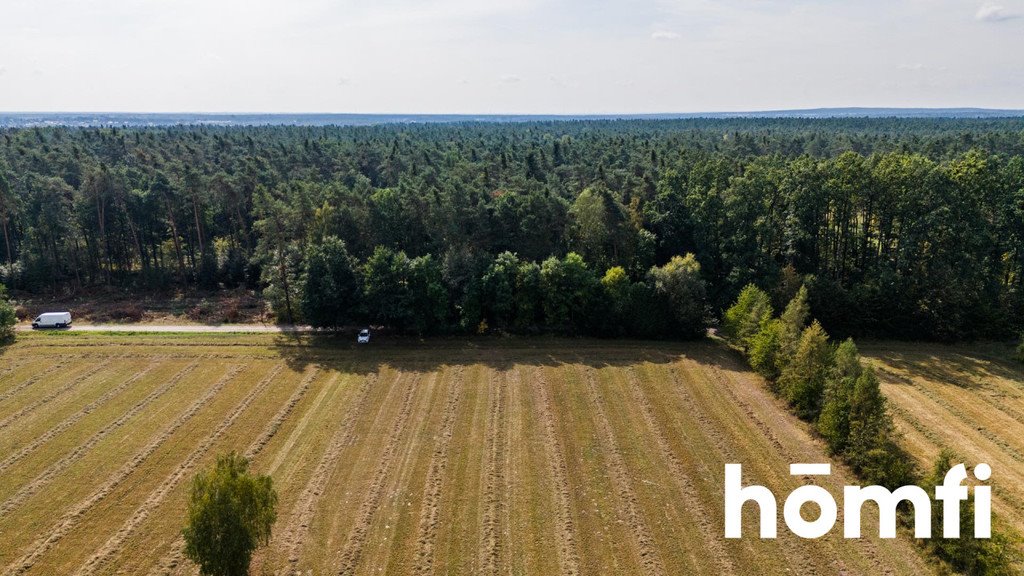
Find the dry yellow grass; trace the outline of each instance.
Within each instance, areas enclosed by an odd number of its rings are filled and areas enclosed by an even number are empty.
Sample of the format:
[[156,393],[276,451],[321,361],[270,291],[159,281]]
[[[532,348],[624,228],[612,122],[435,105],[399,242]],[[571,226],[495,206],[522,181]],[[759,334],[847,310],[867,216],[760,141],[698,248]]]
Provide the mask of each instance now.
[[[803,481],[788,475],[789,463],[829,461],[803,424],[788,414],[733,353],[712,343],[678,344],[550,340],[381,342],[369,347],[330,346],[276,335],[28,335],[0,355],[0,563],[0,574],[193,574],[196,569],[184,558],[179,537],[188,481],[218,454],[233,449],[252,457],[254,471],[272,474],[281,500],[271,543],[254,558],[252,574],[729,574],[919,574],[930,570],[908,540],[843,540],[840,531],[815,542],[794,538],[782,527],[778,541],[723,539],[723,464],[742,462],[749,481],[767,484],[781,499]],[[836,494],[855,480],[839,465],[832,477],[818,480]]]
[[951,448],[958,459],[971,467],[982,461],[992,466],[993,510],[997,518],[1024,534],[1024,499],[1019,488],[1024,484],[1024,366],[1011,358],[1012,348],[997,344],[967,344],[954,346],[899,343],[870,343],[862,347],[862,352],[875,367],[906,447],[917,458],[922,469],[928,470],[942,448]]

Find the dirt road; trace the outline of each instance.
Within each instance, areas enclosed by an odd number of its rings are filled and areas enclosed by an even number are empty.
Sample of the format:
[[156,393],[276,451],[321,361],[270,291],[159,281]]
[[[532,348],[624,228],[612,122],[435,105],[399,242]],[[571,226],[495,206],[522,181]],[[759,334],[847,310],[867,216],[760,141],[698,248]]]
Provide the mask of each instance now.
[[[193,324],[165,325],[161,324],[76,324],[63,330],[67,330],[79,332],[147,332],[160,333],[183,332],[212,333],[285,333],[308,332],[314,330],[309,326],[261,324],[219,324],[215,325]],[[30,324],[16,326],[17,331],[29,331],[33,330]]]

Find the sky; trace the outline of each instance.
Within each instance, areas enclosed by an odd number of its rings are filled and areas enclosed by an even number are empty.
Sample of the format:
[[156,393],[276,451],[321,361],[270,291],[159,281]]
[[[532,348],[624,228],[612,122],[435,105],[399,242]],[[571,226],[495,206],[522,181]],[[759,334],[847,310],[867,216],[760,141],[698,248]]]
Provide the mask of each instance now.
[[0,111],[384,113],[491,113],[596,114],[747,111],[831,107],[957,107],[1024,108],[1024,0],[339,0],[0,0]]

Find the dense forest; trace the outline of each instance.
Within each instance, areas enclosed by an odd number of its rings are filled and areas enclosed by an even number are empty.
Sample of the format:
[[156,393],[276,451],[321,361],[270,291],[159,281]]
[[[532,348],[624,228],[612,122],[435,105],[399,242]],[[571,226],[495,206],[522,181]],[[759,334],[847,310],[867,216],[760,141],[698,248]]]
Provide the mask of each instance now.
[[681,336],[696,334],[751,282],[766,290],[778,310],[806,283],[811,311],[831,334],[950,339],[1015,335],[1024,325],[1024,119],[728,119],[695,119],[316,127],[29,128],[0,130],[0,280],[16,294],[68,294],[122,286],[137,290],[219,290],[243,286],[261,290],[280,319],[332,326],[369,322],[411,331],[548,330],[606,335]]

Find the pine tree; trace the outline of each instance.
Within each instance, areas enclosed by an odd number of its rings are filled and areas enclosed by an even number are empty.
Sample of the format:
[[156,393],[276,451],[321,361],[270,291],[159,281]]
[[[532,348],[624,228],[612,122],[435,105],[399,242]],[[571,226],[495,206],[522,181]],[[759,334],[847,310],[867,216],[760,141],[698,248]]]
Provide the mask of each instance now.
[[845,450],[850,432],[850,405],[855,386],[863,371],[858,351],[852,339],[847,339],[835,350],[833,367],[828,376],[825,389],[823,407],[817,423],[818,430],[826,440],[832,453],[841,453]]
[[893,488],[909,483],[914,475],[912,461],[897,444],[897,435],[877,378],[871,368],[865,368],[857,379],[850,397],[849,414],[849,438],[844,452],[847,460],[858,474],[869,482]]
[[[779,380],[779,388],[783,396],[794,408],[799,416],[806,419],[815,419],[820,412],[827,375],[832,365],[832,351],[827,335],[819,323],[816,321],[803,331],[794,349],[792,358],[781,372]],[[783,320],[783,331],[786,328]]]
[[797,344],[805,328],[810,317],[810,310],[808,302],[808,293],[805,286],[801,286],[796,295],[787,305],[780,319],[782,323],[780,335],[780,355],[784,362],[788,361],[794,355]]

